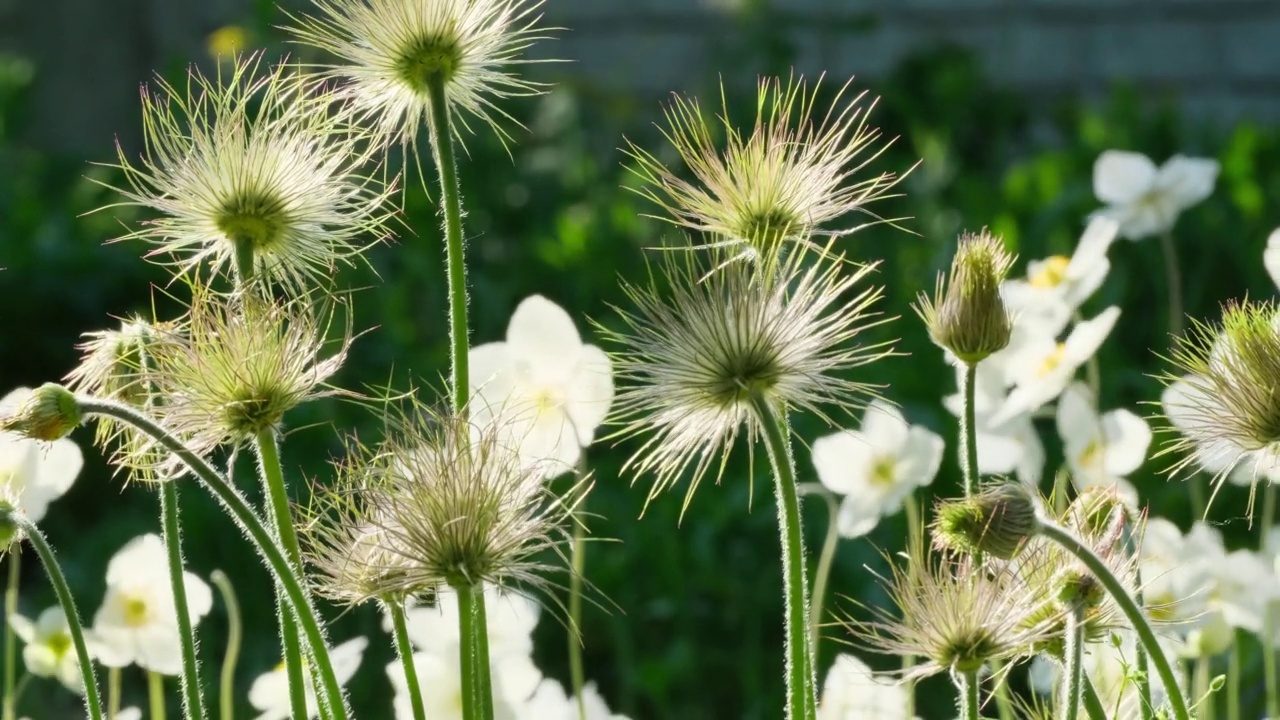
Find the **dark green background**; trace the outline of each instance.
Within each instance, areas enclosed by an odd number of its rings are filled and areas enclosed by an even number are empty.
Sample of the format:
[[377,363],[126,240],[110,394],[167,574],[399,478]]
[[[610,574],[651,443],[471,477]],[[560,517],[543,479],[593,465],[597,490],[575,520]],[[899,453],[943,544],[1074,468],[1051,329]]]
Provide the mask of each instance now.
[[[1140,150],[1159,160],[1177,152],[1217,157],[1224,169],[1211,199],[1187,212],[1176,228],[1189,312],[1210,319],[1228,297],[1270,297],[1275,291],[1260,263],[1265,238],[1280,222],[1280,133],[1273,125],[1189,125],[1169,103],[1121,86],[1104,103],[1036,103],[990,86],[965,51],[940,47],[911,58],[871,90],[884,96],[873,120],[898,142],[872,169],[902,171],[923,160],[901,187],[906,196],[879,205],[883,214],[906,217],[915,235],[877,226],[846,241],[857,256],[885,261],[875,280],[888,288],[880,310],[900,317],[881,332],[907,354],[866,369],[859,377],[883,384],[912,420],[942,432],[954,448],[955,426],[939,400],[954,389],[951,373],[907,306],[949,259],[957,231],[990,226],[1026,259],[1070,251],[1095,203],[1090,182],[1093,159],[1108,147]],[[778,719],[782,701],[780,567],[772,503],[762,476],[750,509],[745,462],[730,468],[721,487],[704,486],[678,529],[679,496],[662,498],[639,520],[646,489],[619,477],[618,468],[634,445],[592,447],[594,535],[611,541],[591,545],[587,573],[613,612],[587,607],[585,665],[615,710],[639,720],[674,718]],[[461,172],[466,211],[474,341],[500,340],[512,308],[529,293],[542,293],[569,309],[590,341],[588,318],[613,326],[609,302],[621,302],[617,278],[643,273],[642,249],[671,230],[638,214],[654,211],[633,193],[619,148],[623,135],[662,154],[653,124],[661,115],[656,100],[561,84],[545,97],[512,101],[503,107],[525,123],[509,153],[485,133],[470,139]],[[112,170],[34,151],[15,140],[23,126],[26,73],[17,58],[0,61],[0,380],[6,387],[58,379],[75,365],[79,334],[112,325],[112,317],[146,311],[168,277],[142,259],[138,243],[103,244],[143,217],[126,209],[85,214],[116,199],[93,180],[115,181]],[[348,387],[416,379],[437,387],[446,366],[446,324],[441,245],[433,205],[411,184],[404,213],[410,232],[369,252],[372,268],[349,271],[341,282],[355,288],[356,328],[375,328],[359,339],[339,382]],[[75,437],[86,447],[87,467],[68,496],[54,504],[44,523],[87,618],[98,608],[106,561],[129,537],[158,529],[155,494],[114,477],[82,429]],[[1159,394],[1156,351],[1167,346],[1164,277],[1157,242],[1118,242],[1111,252],[1112,273],[1085,313],[1118,303],[1125,312],[1101,355],[1104,409],[1126,406],[1147,416]],[[246,643],[238,677],[241,701],[252,679],[279,660],[267,576],[231,524],[194,485],[183,493],[187,559],[202,577],[219,567],[232,577],[247,612]],[[324,401],[292,413],[283,452],[287,470],[298,486],[330,477],[328,463],[340,450],[341,430],[376,431],[374,419],[351,405]],[[349,687],[359,717],[390,717],[384,666],[391,652],[374,611],[327,608],[335,641],[363,633],[374,639],[362,670]],[[874,606],[885,601],[864,564],[880,566],[879,551],[901,548],[903,521],[895,516],[865,539],[841,542],[832,591]],[[755,78],[729,72],[747,64],[786,74],[793,49],[762,26],[743,25],[743,47],[706,68],[703,97],[714,98],[716,73],[723,72],[731,93],[746,99]],[[1155,513],[1189,523],[1188,493],[1148,464],[1133,478]],[[31,686],[23,708],[37,720],[77,716],[77,700],[48,680]],[[564,630],[546,617],[538,630],[537,663],[549,675],[567,680]],[[1227,488],[1212,511],[1234,547],[1249,542],[1243,490]],[[220,604],[200,627],[202,657],[211,689],[227,628]],[[31,616],[53,601],[37,565],[29,561],[24,572],[22,610]],[[951,707],[945,681],[934,680],[920,705],[924,718],[948,717]],[[1260,709],[1256,647],[1249,647],[1246,709]],[[818,548],[826,522],[821,503],[806,506],[810,548]],[[959,483],[951,451],[931,491],[952,495]],[[811,440],[827,430],[811,418],[798,418],[797,436]],[[140,673],[127,672],[128,702],[144,702]],[[815,479],[805,449],[798,450],[802,480]],[[1059,460],[1046,423],[1051,475]],[[822,647],[824,669],[839,646],[829,641]]]

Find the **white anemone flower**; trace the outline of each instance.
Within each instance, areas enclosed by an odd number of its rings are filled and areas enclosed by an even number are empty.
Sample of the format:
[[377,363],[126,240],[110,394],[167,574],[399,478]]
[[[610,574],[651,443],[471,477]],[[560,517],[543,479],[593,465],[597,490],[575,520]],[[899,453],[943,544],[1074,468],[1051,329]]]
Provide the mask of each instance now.
[[[512,655],[531,655],[533,648],[532,634],[540,616],[540,605],[526,596],[510,591],[499,591],[494,585],[486,585],[484,590],[490,658],[497,659]],[[456,592],[441,588],[433,606],[413,606],[406,610],[406,628],[408,637],[415,650],[429,654],[438,654],[455,649],[460,641],[459,614]],[[384,629],[390,631],[391,627],[389,619],[384,619]]]
[[1002,293],[1007,306],[1021,324],[1032,325],[1054,335],[1060,334],[1083,303],[1098,290],[1111,268],[1106,254],[1116,236],[1119,226],[1117,222],[1109,218],[1099,217],[1091,220],[1081,237],[1076,249],[1070,257],[1059,255],[1028,263],[1026,278],[1006,280],[1002,285]]
[[1263,253],[1263,263],[1270,277],[1275,285],[1280,289],[1280,228],[1276,228],[1268,237],[1266,247]]
[[[436,720],[463,720],[460,660],[457,643],[439,653],[415,652],[412,657],[422,695],[426,717]],[[491,677],[495,720],[522,720],[518,710],[532,698],[543,677],[528,655],[516,655],[492,662]],[[413,714],[403,663],[398,660],[385,667],[395,693],[393,703],[396,720],[412,720]]]
[[584,344],[570,316],[559,305],[537,294],[522,300],[510,319],[505,341],[482,344],[469,350],[470,382],[478,415],[501,414],[508,419],[504,426],[518,443],[524,463],[544,467],[548,478],[572,470],[608,413],[614,392],[609,356],[595,346]]
[[[0,432],[0,499],[10,502],[33,523],[37,523],[45,516],[49,504],[67,492],[83,467],[83,458],[80,448],[70,439],[62,439],[52,442],[36,441],[11,432]],[[19,407],[32,394],[30,388],[18,387],[0,399],[0,418]]]
[[[1113,631],[1108,642],[1087,644],[1083,658],[1085,671],[1094,685],[1108,717],[1121,718],[1138,717],[1141,699],[1134,678],[1138,645],[1132,630]],[[1040,654],[1032,661],[1028,675],[1029,684],[1036,693],[1048,696],[1060,692],[1061,665]],[[1160,677],[1154,671],[1149,675],[1153,700],[1158,704],[1164,702],[1166,695]],[[1168,638],[1157,636],[1167,655],[1173,656],[1177,650]]]
[[862,660],[851,654],[839,654],[824,680],[821,700],[817,714],[818,720],[911,720],[912,716],[907,713],[909,689],[896,683],[876,676]]
[[1230,627],[1214,594],[1217,579],[1227,559],[1220,532],[1199,520],[1185,535],[1171,522],[1162,518],[1150,518],[1145,526],[1140,549],[1140,570],[1143,581],[1144,600],[1154,619],[1174,632],[1181,641],[1178,649],[1181,655],[1193,657],[1212,655],[1223,650],[1230,641]]
[[1065,458],[1072,471],[1072,477],[1078,489],[1096,485],[1111,485],[1119,487],[1129,498],[1136,498],[1136,494],[1124,478],[1142,466],[1152,439],[1152,432],[1145,420],[1128,410],[1119,409],[1100,414],[1095,407],[1091,391],[1082,383],[1074,382],[1063,393],[1059,400],[1057,410],[1057,429],[1063,441]]
[[845,430],[816,439],[812,447],[812,459],[822,485],[843,498],[837,520],[839,534],[844,537],[859,537],[874,529],[881,517],[897,512],[905,499],[917,488],[930,484],[936,475],[944,452],[944,442],[939,435],[921,426],[909,425],[899,411],[885,401],[877,400],[868,405],[859,431]]
[[1009,357],[1009,376],[1013,379],[1014,387],[1002,407],[995,414],[993,422],[1000,423],[1022,414],[1033,412],[1059,396],[1074,378],[1078,370],[1093,357],[1113,328],[1120,314],[1119,308],[1112,305],[1091,319],[1078,323],[1061,343],[1050,334],[1035,334],[1021,344],[1016,354]]
[[593,682],[587,682],[583,688],[582,701],[568,695],[559,681],[551,678],[544,678],[535,691],[532,697],[518,710],[517,716],[531,720],[629,720],[626,716],[611,712]]
[[1280,580],[1276,576],[1273,565],[1260,553],[1240,548],[1227,554],[1224,560],[1213,565],[1214,583],[1209,592],[1208,604],[1222,613],[1225,622],[1232,627],[1242,629],[1255,634],[1261,634],[1263,630],[1263,621],[1269,605],[1280,599]]
[[[250,688],[248,698],[251,705],[260,712],[255,720],[287,720],[291,715],[291,702],[287,671],[282,663],[275,668],[257,677]],[[329,655],[338,683],[344,685],[351,680],[358,669],[368,644],[368,638],[357,637],[330,648]],[[305,696],[309,719],[317,717],[319,709],[311,672],[305,672]]]
[[66,615],[60,606],[54,606],[44,610],[34,623],[23,615],[13,614],[9,619],[14,633],[24,642],[23,659],[27,669],[33,676],[55,678],[72,692],[82,692],[83,682],[78,656],[75,650]]
[[[1007,356],[1003,350],[977,365],[975,376],[975,437],[978,449],[978,471],[980,475],[1003,475],[1014,473],[1020,481],[1030,486],[1038,486],[1042,476],[1046,458],[1043,444],[1029,413],[1024,413],[997,423],[992,420],[1007,397],[1003,362]],[[944,406],[954,415],[959,418],[963,412],[963,397],[958,393],[945,397]],[[956,366],[957,386],[961,385],[964,367]],[[1019,333],[1015,333],[1011,348],[1017,340]]]
[[[95,616],[93,631],[97,646],[96,654],[100,662],[107,667],[124,667],[134,663],[148,670],[167,675],[178,675],[181,671],[180,637],[168,568],[168,556],[163,540],[156,534],[146,534],[133,539],[114,555],[108,564],[106,577],[107,589],[102,605]],[[212,608],[212,594],[208,585],[193,573],[183,571],[189,613],[193,625],[198,623]]]
[[1109,150],[1099,156],[1094,164],[1093,181],[1095,195],[1108,206],[1094,214],[1115,219],[1119,224],[1119,234],[1127,239],[1136,240],[1170,231],[1182,211],[1204,200],[1211,194],[1221,167],[1216,160],[1175,155],[1158,168],[1149,157],[1137,152]]

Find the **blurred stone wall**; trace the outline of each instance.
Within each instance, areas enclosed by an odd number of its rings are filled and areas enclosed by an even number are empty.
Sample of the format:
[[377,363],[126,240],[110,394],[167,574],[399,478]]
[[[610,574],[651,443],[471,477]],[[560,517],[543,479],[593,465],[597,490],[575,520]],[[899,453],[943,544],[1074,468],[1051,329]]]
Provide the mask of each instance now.
[[[978,49],[993,79],[1047,98],[1070,92],[1101,94],[1112,81],[1130,81],[1145,91],[1178,96],[1192,114],[1229,122],[1244,116],[1280,122],[1280,0],[775,0],[763,8],[760,0],[545,0],[546,23],[567,28],[556,43],[536,49],[573,62],[554,66],[554,72],[614,90],[656,93],[693,87],[718,74],[739,76],[752,70],[731,60],[752,38],[743,28],[766,26],[783,40],[797,69],[809,73],[825,69],[840,77],[855,74],[872,83],[911,50],[950,40]],[[205,37],[216,28],[262,12],[266,0],[0,0],[0,51],[15,51],[35,61],[37,70],[28,135],[35,145],[103,157],[117,135],[128,145],[136,142],[137,91],[152,70],[203,58]]]

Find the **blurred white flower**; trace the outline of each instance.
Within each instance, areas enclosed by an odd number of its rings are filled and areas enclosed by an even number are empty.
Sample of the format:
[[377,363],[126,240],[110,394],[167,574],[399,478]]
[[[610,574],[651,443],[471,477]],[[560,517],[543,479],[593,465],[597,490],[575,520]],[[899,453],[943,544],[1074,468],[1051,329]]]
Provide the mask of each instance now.
[[[255,720],[287,720],[291,714],[291,702],[289,690],[287,671],[282,663],[275,668],[257,677],[250,688],[248,698],[251,705],[260,712]],[[356,637],[330,649],[329,654],[338,683],[344,686],[352,678],[358,669],[369,640],[364,637]],[[305,684],[305,696],[309,719],[317,717],[319,710],[311,672],[304,672]]]
[[[460,659],[456,641],[449,647],[441,647],[439,653],[416,652],[412,657],[422,693],[426,718],[433,720],[463,720]],[[517,710],[530,700],[542,679],[542,675],[527,655],[514,655],[491,663],[491,675],[495,720],[523,720]],[[413,716],[408,687],[402,663],[398,659],[385,667],[394,689],[394,707],[396,720],[412,720]]]
[[572,469],[584,448],[593,441],[595,430],[605,419],[614,395],[610,359],[597,347],[583,343],[570,316],[560,306],[537,294],[523,300],[511,317],[504,342],[491,342],[472,348],[469,353],[471,388],[478,413],[501,414],[511,419],[510,430],[520,444],[521,457],[527,464],[544,464],[548,478]]
[[1268,236],[1266,248],[1263,253],[1263,263],[1269,275],[1277,287],[1280,288],[1280,228],[1277,228]]
[[875,400],[868,406],[859,431],[846,430],[816,439],[812,447],[812,460],[822,485],[843,498],[838,517],[838,532],[845,537],[857,537],[872,531],[881,517],[898,511],[906,497],[917,488],[931,484],[938,470],[944,449],[943,438],[923,427],[908,424],[898,410],[885,401]]
[[27,669],[33,676],[55,678],[71,691],[82,692],[83,682],[78,658],[65,614],[60,606],[54,606],[44,610],[34,622],[19,614],[10,615],[9,620],[15,634],[24,642],[23,657]]
[[[979,475],[1015,473],[1020,481],[1032,486],[1039,485],[1046,459],[1042,442],[1029,413],[1024,413],[998,423],[992,421],[995,413],[1003,404],[1007,395],[1003,362],[1007,357],[1003,350],[977,365],[975,380],[975,417]],[[960,393],[945,397],[944,406],[958,418],[963,411],[963,402]],[[957,366],[957,386],[961,385],[964,368]],[[1014,343],[1021,333],[1015,332]]]
[[1098,485],[1116,486],[1127,497],[1136,500],[1136,493],[1128,482],[1122,479],[1143,465],[1153,435],[1145,420],[1128,410],[1118,409],[1100,415],[1095,407],[1091,391],[1082,383],[1074,382],[1060,396],[1057,408],[1057,428],[1064,444],[1064,453],[1077,489]]
[[1231,641],[1230,626],[1227,621],[1222,600],[1214,591],[1228,560],[1220,533],[1200,520],[1184,535],[1172,522],[1162,518],[1150,518],[1147,523],[1140,546],[1140,570],[1143,581],[1144,600],[1153,618],[1179,637],[1179,653],[1191,657],[1212,655],[1225,650]]
[[1119,308],[1112,305],[1093,318],[1076,324],[1064,341],[1059,342],[1050,334],[1031,333],[1008,358],[1008,374],[1015,386],[1002,406],[991,420],[998,424],[1023,414],[1033,412],[1059,396],[1074,378],[1077,371],[1094,355],[1110,333],[1120,314]]
[[[180,637],[168,569],[168,558],[164,543],[158,535],[146,534],[133,539],[114,555],[107,566],[105,598],[94,619],[95,654],[100,662],[107,667],[124,667],[134,663],[146,669],[167,675],[178,675],[181,671]],[[188,609],[193,626],[211,610],[212,596],[209,586],[193,573],[183,571]]]
[[1255,634],[1261,634],[1268,605],[1280,599],[1280,581],[1276,576],[1273,563],[1269,562],[1262,553],[1241,549],[1228,553],[1224,559],[1212,564],[1214,583],[1209,592],[1207,604],[1220,612],[1225,622],[1231,627],[1243,629]]
[[[1086,645],[1084,657],[1084,670],[1094,685],[1108,717],[1129,718],[1138,717],[1140,697],[1135,683],[1137,642],[1132,631],[1117,631],[1112,634],[1110,641]],[[1031,664],[1027,679],[1033,690],[1042,695],[1054,695],[1058,690],[1062,666],[1040,654]],[[1163,685],[1157,673],[1149,671],[1154,703],[1162,703],[1166,697]],[[1172,658],[1176,649],[1164,638],[1159,639],[1167,654]]]
[[1028,262],[1026,280],[1008,280],[1001,286],[1006,304],[1013,313],[1018,323],[1039,328],[1055,336],[1064,330],[1075,312],[1099,288],[1109,272],[1110,264],[1106,254],[1118,231],[1118,224],[1110,218],[1098,217],[1090,221],[1071,257],[1054,256],[1041,260]]
[[[83,457],[80,449],[73,441],[66,439],[48,442],[33,440],[11,432],[0,432],[0,498],[11,502],[35,524],[45,516],[49,504],[68,491],[83,466]],[[31,395],[31,389],[19,386],[0,399],[0,416],[4,416],[18,407]]]
[[828,673],[823,686],[821,700],[818,710],[818,720],[910,720],[911,716],[907,712],[908,690],[894,682],[877,677],[865,663],[855,656],[848,654],[839,654]]
[[1108,205],[1094,214],[1111,218],[1118,222],[1120,235],[1132,241],[1171,230],[1182,211],[1206,199],[1212,191],[1221,167],[1216,160],[1175,155],[1158,168],[1151,159],[1138,152],[1109,150],[1102,153],[1095,162],[1093,174],[1094,192],[1098,199]]
[[[534,600],[513,591],[502,592],[492,585],[486,585],[484,592],[490,656],[494,660],[513,655],[531,655],[533,647],[532,633],[539,619],[540,607]],[[455,651],[460,639],[459,616],[457,597],[452,590],[440,589],[433,606],[412,606],[406,610],[406,627],[409,640],[417,651],[435,655]],[[384,617],[383,626],[390,633],[391,627],[389,619]]]
[[606,720],[629,720],[625,715],[612,713],[596,688],[594,683],[588,682],[583,689],[582,704],[581,709],[577,698],[568,696],[559,681],[546,677],[539,684],[533,695],[519,710],[515,715],[523,720]]

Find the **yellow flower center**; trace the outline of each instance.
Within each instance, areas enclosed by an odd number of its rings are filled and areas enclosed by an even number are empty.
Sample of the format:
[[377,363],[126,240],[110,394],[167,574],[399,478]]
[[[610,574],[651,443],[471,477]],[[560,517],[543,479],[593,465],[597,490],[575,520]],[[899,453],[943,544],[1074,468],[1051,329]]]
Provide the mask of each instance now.
[[538,388],[534,394],[532,400],[535,412],[540,416],[547,412],[557,410],[563,406],[564,400],[560,393],[553,388],[548,387]]
[[1070,262],[1069,257],[1057,255],[1046,259],[1028,279],[1031,286],[1042,289],[1049,289],[1059,286],[1066,278],[1066,272]]
[[1047,376],[1055,371],[1061,364],[1065,356],[1065,343],[1059,342],[1054,351],[1047,356],[1042,362],[1037,372],[1037,377],[1042,378]]
[[124,620],[126,625],[132,627],[140,627],[146,625],[150,620],[152,615],[150,607],[145,598],[137,597],[130,597],[125,600],[124,615]]
[[1104,448],[1103,444],[1094,439],[1080,452],[1076,462],[1083,468],[1090,468],[1095,467],[1100,464],[1101,459]]
[[871,479],[872,484],[881,487],[892,485],[895,479],[895,472],[897,463],[893,457],[885,456],[881,456],[876,458],[872,468]]
[[59,632],[47,638],[45,645],[55,656],[60,658],[71,649],[73,643],[70,634],[65,632]]

